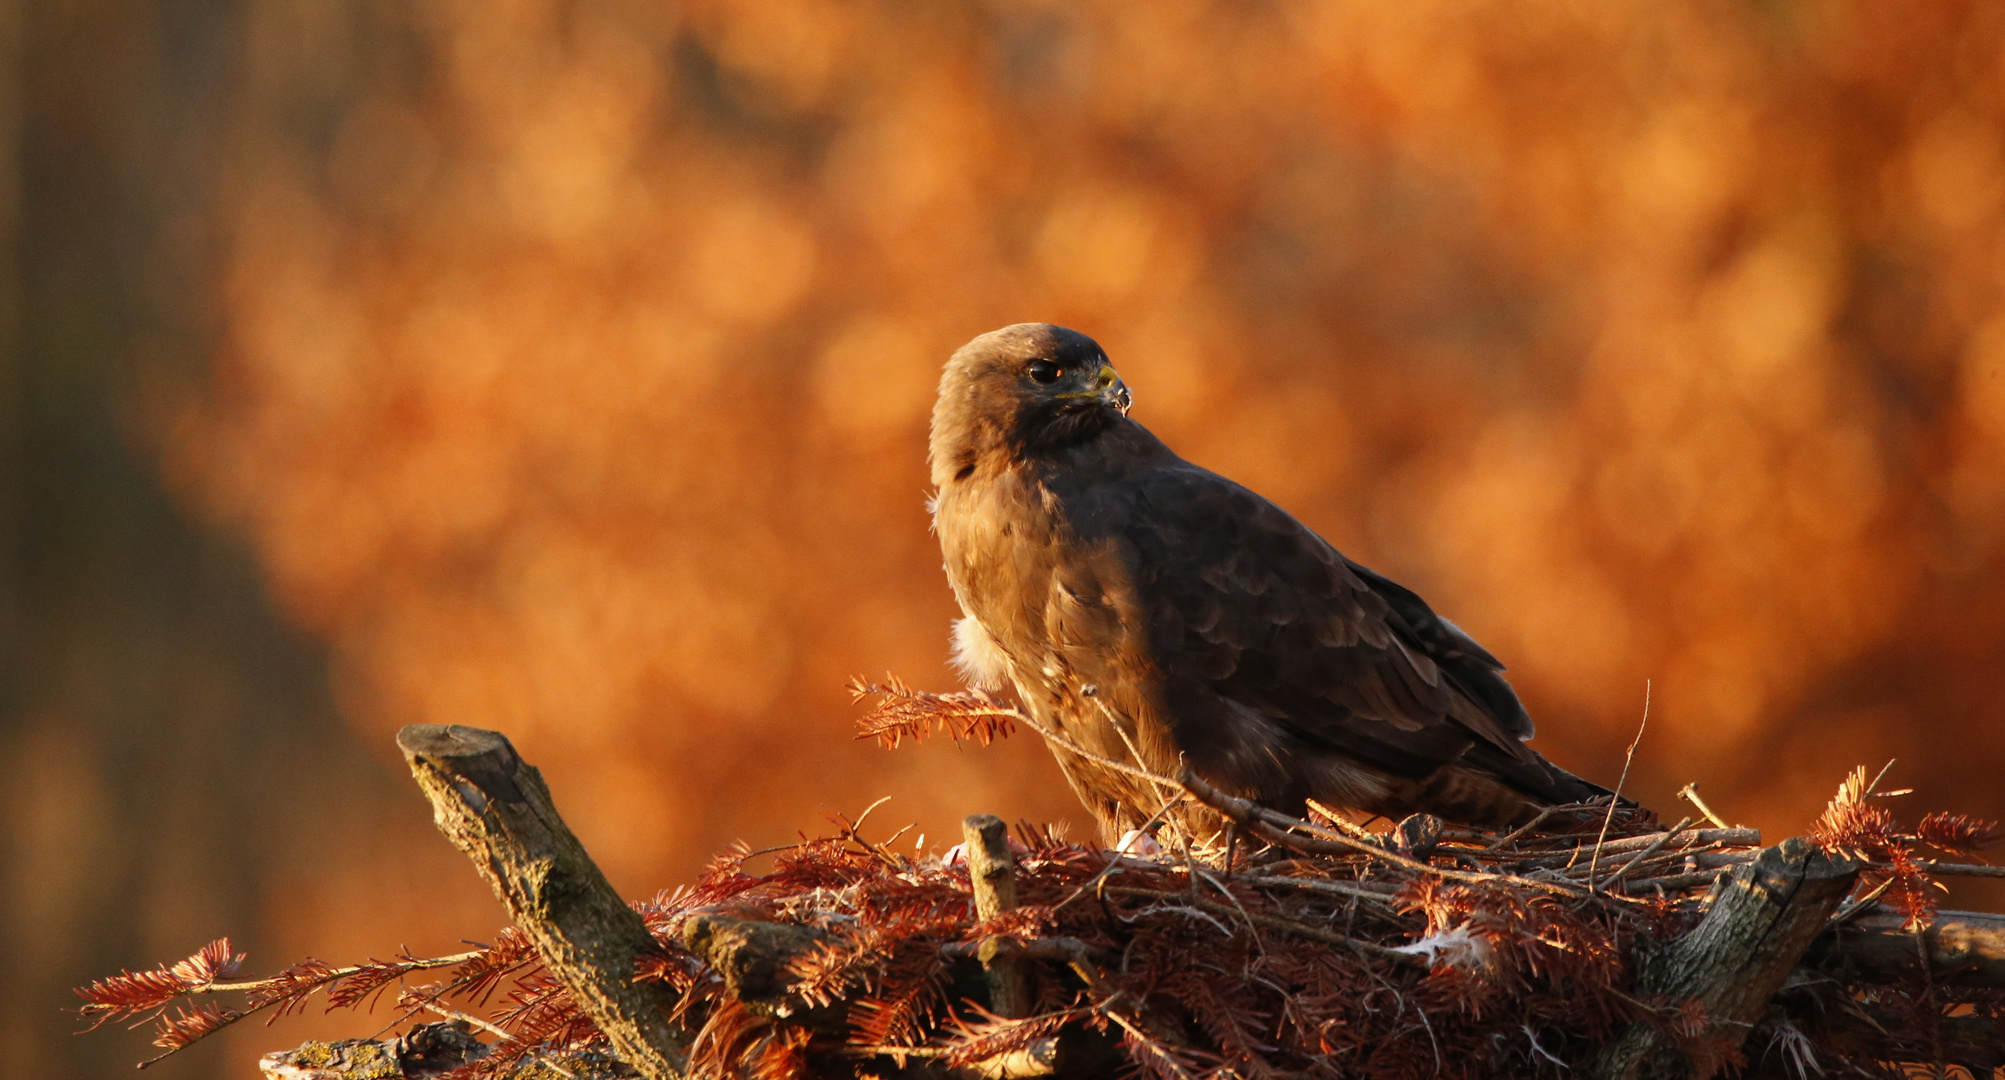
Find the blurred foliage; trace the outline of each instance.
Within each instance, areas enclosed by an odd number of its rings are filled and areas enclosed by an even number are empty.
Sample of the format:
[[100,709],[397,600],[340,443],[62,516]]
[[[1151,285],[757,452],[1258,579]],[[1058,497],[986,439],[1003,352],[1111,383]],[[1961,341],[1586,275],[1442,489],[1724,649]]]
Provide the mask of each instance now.
[[[1186,455],[1276,498],[1354,557],[1413,586],[1510,664],[1553,759],[1611,782],[1652,682],[1651,720],[1631,789],[1659,805],[1693,778],[1727,815],[1774,830],[1799,830],[1845,769],[1891,756],[1931,806],[2003,814],[2005,643],[2005,7],[1944,3],[893,3],[768,0],[669,5],[470,0],[328,5],[286,0],[212,11],[181,3],[114,30],[59,5],[27,39],[123,35],[214,81],[203,109],[108,134],[204,178],[201,198],[156,208],[157,175],[131,166],[102,180],[151,210],[142,252],[201,252],[181,352],[128,329],[113,387],[180,506],[248,543],[285,619],[327,644],[344,716],[372,755],[406,721],[502,727],[545,769],[586,839],[629,893],[676,881],[731,837],[762,842],[893,791],[887,813],[935,832],[975,809],[1045,819],[1077,812],[1033,743],[888,754],[851,742],[844,678],[888,669],[943,690],[949,600],[923,514],[923,428],[940,362],[974,333],[1026,318],[1058,321],[1098,337],[1137,394],[1136,414]],[[398,940],[381,915],[277,910],[275,934],[366,943]],[[79,111],[52,111],[25,154],[63,156]],[[433,901],[470,905],[471,881],[440,879]]]

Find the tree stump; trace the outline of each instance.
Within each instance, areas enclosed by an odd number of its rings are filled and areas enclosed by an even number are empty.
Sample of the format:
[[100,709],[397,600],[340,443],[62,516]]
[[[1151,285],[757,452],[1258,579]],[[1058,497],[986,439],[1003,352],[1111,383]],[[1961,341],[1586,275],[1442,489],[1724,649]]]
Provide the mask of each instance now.
[[1834,859],[1806,838],[1792,838],[1764,851],[1720,883],[1705,918],[1689,933],[1647,955],[1640,966],[1639,989],[1679,1007],[1697,1007],[1706,1027],[1694,1040],[1675,1040],[1656,1025],[1638,1022],[1619,1036],[1601,1053],[1594,1074],[1599,1080],[1700,1080],[1717,1072],[1737,1051],[1766,1006],[1857,878],[1858,864],[1846,859]]

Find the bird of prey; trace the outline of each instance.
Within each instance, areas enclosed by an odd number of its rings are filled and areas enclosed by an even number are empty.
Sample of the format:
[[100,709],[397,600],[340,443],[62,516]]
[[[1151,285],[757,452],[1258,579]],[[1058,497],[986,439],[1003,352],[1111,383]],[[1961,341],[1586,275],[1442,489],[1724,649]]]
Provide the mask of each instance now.
[[[1030,322],[977,336],[947,361],[932,418],[929,451],[933,521],[962,618],[953,625],[954,662],[971,685],[988,691],[1012,684],[1027,713],[1091,755],[1175,776],[1181,761],[1219,790],[1298,814],[1307,800],[1397,820],[1415,812],[1484,826],[1523,822],[1546,806],[1585,800],[1608,792],[1554,766],[1524,744],[1534,727],[1494,657],[1408,589],[1352,561],[1275,504],[1237,483],[1185,461],[1128,414],[1133,399],[1100,347],[1082,333]],[[1164,793],[1143,780],[1054,744],[1051,748],[1073,787],[1110,837],[1141,825],[1164,805]]]

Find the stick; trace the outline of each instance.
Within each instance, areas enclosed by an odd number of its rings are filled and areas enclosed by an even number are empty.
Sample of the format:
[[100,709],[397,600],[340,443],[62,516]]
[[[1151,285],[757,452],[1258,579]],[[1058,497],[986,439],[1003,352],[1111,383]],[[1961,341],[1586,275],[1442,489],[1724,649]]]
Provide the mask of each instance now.
[[1193,897],[1186,893],[1117,885],[1105,890],[1109,895],[1138,897],[1191,906],[1210,913],[1227,917],[1243,916],[1251,923],[1330,944],[1348,947],[1364,955],[1388,961],[1397,965],[1413,967],[1426,965],[1426,961],[1414,955],[1286,918],[1256,913],[1247,913],[1243,909]]
[[[994,815],[980,814],[967,817],[963,823],[964,842],[977,917],[985,921],[1015,908],[1018,902],[1013,859],[1008,843],[1006,823]],[[1011,1020],[1029,1015],[1033,1004],[1029,990],[1028,973],[1020,959],[1021,948],[1013,938],[992,937],[982,942],[977,955],[987,972],[992,1012]]]
[[635,960],[656,947],[640,916],[619,897],[557,812],[538,771],[524,762],[501,733],[459,726],[410,725],[396,739],[421,789],[432,803],[437,826],[472,862],[500,898],[518,928],[533,941],[544,963],[606,1035],[617,1053],[649,1080],[678,1080],[687,1058],[688,1035],[670,1023],[664,1012],[675,1004],[671,991],[663,984],[634,982]]
[[[1948,863],[1917,859],[1913,865],[1932,875],[2005,878],[2005,866]],[[1891,864],[1878,862],[1868,863],[1868,868],[1877,871],[1891,871],[1895,869]]]
[[[1682,819],[1668,832],[1658,837],[1656,841],[1633,856],[1613,872],[1602,884],[1603,889],[1612,886],[1619,882],[1637,865],[1657,852],[1674,837],[1680,834],[1692,820],[1688,817]],[[1590,880],[1593,871],[1590,866]]]
[[1716,826],[1723,829],[1730,828],[1727,822],[1718,816],[1698,795],[1696,782],[1687,783],[1680,791],[1678,795],[1688,801]]
[[[1695,854],[1699,849],[1719,845],[1732,848],[1751,847],[1760,843],[1760,832],[1753,829],[1706,829],[1685,831],[1682,836],[1686,846],[1675,850],[1679,854]],[[1577,863],[1578,848],[1573,848],[1504,860],[1526,868],[1549,867],[1557,868]],[[1654,846],[1665,837],[1667,833],[1650,833],[1641,835],[1605,841],[1601,852],[1610,857]]]
[[1186,767],[1179,778],[1181,783],[1201,802],[1273,843],[1311,854],[1350,856],[1360,854],[1419,873],[1430,874],[1450,880],[1487,883],[1506,882],[1563,896],[1576,897],[1587,895],[1584,889],[1568,884],[1499,874],[1464,872],[1433,866],[1363,842],[1350,840],[1328,830],[1317,830],[1331,840],[1322,840],[1292,834],[1286,831],[1289,827],[1314,828],[1307,823],[1252,802],[1221,792]]
[[1632,764],[1634,755],[1647,726],[1652,682],[1646,679],[1646,695],[1638,730],[1627,750],[1624,766],[1612,795],[1594,847],[1587,873],[1587,884],[1591,892],[1595,890],[1594,876],[1598,865],[1598,859],[1615,811],[1620,802],[1620,797]]

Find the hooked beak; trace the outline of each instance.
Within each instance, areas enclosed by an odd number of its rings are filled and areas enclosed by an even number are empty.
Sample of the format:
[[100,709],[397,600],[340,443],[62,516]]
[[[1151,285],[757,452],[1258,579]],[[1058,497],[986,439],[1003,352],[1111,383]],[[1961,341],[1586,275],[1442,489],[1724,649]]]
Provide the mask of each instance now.
[[1112,365],[1103,364],[1096,375],[1096,383],[1098,387],[1097,398],[1103,403],[1118,410],[1123,416],[1127,415],[1133,404],[1133,396],[1131,392],[1120,379]]

